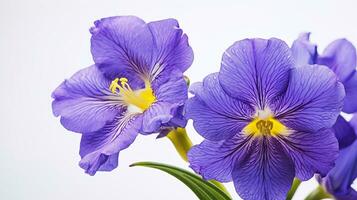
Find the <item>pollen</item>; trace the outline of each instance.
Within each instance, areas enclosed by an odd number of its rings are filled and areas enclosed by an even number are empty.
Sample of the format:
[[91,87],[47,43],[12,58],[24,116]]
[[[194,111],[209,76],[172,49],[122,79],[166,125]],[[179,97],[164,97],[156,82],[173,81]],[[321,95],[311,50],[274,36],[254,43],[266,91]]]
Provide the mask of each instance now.
[[128,79],[124,77],[120,78],[115,78],[111,83],[109,87],[109,89],[113,94],[117,94],[127,105],[128,106],[134,106],[138,108],[142,111],[144,111],[150,107],[152,103],[156,102],[156,97],[155,97],[149,81],[145,81],[145,88],[136,90],[132,90],[128,82]]
[[261,111],[257,111],[257,112],[254,118],[243,130],[244,133],[248,135],[252,135],[257,137],[260,136],[271,136],[275,137],[279,135],[284,135],[288,133],[288,131],[286,127],[280,122],[274,118],[270,110],[268,109]]

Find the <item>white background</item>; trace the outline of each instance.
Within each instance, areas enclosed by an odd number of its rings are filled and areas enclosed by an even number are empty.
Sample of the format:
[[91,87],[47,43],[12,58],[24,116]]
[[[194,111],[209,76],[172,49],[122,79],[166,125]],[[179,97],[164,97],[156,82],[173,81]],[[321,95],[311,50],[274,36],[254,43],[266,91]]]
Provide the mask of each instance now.
[[[59,120],[52,115],[50,94],[64,79],[69,77],[78,70],[92,64],[89,39],[90,35],[88,30],[94,20],[104,17],[118,15],[136,15],[148,21],[170,18],[178,19],[182,28],[188,35],[195,54],[195,60],[192,66],[186,73],[193,82],[201,80],[207,74],[219,70],[221,56],[225,49],[235,41],[249,37],[278,37],[290,43],[303,31],[313,31],[312,40],[320,44],[320,50],[335,38],[346,37],[357,45],[357,6],[355,1],[302,0],[296,1],[211,1],[207,0],[201,1],[167,1],[107,0],[95,1],[83,0],[79,1],[69,0],[14,0],[8,1],[0,0],[0,168],[0,199],[7,200],[17,199],[56,200],[73,199],[102,200],[181,199],[196,199],[193,193],[181,183],[165,173],[146,168],[129,168],[128,165],[137,161],[157,161],[184,167],[188,167],[178,156],[167,139],[155,140],[155,136],[139,137],[131,147],[121,153],[119,167],[111,173],[99,173],[93,177],[87,176],[77,164],[80,158],[78,154],[80,135],[67,131],[60,125]],[[310,180],[300,188],[295,199],[301,199],[316,186],[315,180]],[[202,140],[194,131],[190,123],[188,130],[196,144]],[[233,195],[238,199],[230,182],[227,186]]]

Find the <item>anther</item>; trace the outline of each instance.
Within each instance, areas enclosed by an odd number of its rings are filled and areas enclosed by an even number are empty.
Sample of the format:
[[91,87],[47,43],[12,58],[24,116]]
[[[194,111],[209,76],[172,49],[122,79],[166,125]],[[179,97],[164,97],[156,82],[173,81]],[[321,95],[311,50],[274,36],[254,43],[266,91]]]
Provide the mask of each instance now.
[[271,121],[267,120],[260,120],[260,121],[256,123],[256,126],[263,135],[270,135],[271,133],[271,131],[273,127],[273,123]]

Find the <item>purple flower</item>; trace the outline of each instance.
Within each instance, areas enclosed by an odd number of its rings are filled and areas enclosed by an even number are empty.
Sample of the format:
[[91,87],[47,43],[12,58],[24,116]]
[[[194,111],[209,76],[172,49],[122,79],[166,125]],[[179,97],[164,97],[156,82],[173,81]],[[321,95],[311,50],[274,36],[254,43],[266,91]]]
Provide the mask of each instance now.
[[283,41],[276,39],[246,39],[235,43],[224,52],[220,72],[209,75],[200,83],[192,84],[191,91],[195,96],[189,99],[185,108],[187,118],[193,119],[194,128],[207,140],[189,150],[189,161],[193,170],[201,175],[206,179],[215,179],[222,182],[234,181],[236,191],[244,199],[285,199],[295,176],[302,180],[309,180],[315,173],[326,174],[333,166],[338,153],[338,143],[331,128],[340,112],[345,94],[343,86],[337,79],[333,72],[324,66],[313,66],[307,65],[296,68],[290,49]]
[[118,153],[133,143],[138,133],[147,134],[155,133],[170,127],[180,127],[185,126],[186,122],[182,115],[182,108],[187,96],[187,87],[182,74],[191,64],[193,60],[193,53],[186,36],[180,28],[176,20],[170,19],[146,23],[142,19],[132,16],[106,18],[96,21],[94,27],[90,29],[92,34],[91,43],[91,50],[95,64],[76,73],[69,79],[64,81],[53,93],[53,112],[55,116],[61,116],[61,122],[64,127],[71,131],[82,133],[80,153],[82,159],[79,164],[88,174],[93,175],[98,171],[110,171],[118,166]]
[[[352,188],[351,185],[357,176],[357,144],[356,135],[351,142],[352,142],[349,146],[341,148],[339,155],[336,161],[336,166],[328,173],[326,177],[322,179],[322,183],[328,192],[333,195],[336,199],[341,200],[353,200],[357,199],[357,191]],[[345,131],[351,132],[351,134],[355,134],[355,130],[357,127],[357,116],[354,116],[350,123],[346,122],[340,127]]]

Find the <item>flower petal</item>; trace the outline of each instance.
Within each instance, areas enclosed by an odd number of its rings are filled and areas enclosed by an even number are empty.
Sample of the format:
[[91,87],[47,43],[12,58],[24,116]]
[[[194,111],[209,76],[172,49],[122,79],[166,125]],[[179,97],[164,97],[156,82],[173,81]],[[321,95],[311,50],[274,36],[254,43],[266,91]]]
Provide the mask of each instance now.
[[157,102],[153,104],[143,113],[143,123],[142,128],[140,132],[145,135],[158,132],[163,128],[167,126],[182,127],[186,126],[187,120],[183,119],[182,112],[182,105],[180,104],[176,104],[165,102]]
[[245,155],[240,158],[236,163],[232,173],[234,182],[235,188],[240,197],[247,200],[268,200],[285,199],[286,195],[290,188],[295,174],[293,163],[289,157],[284,151],[280,143],[275,138],[259,137],[252,141],[250,148],[246,150]]
[[142,123],[142,117],[139,115],[125,115],[125,113],[120,113],[112,123],[109,123],[100,130],[95,132],[87,133],[82,135],[81,144],[80,154],[82,158],[79,164],[88,174],[93,175],[98,171],[110,171],[117,167],[117,158],[120,151],[130,146],[134,141],[138,133]]
[[183,77],[182,72],[175,70],[167,76],[168,80],[165,81],[165,83],[158,85],[153,85],[153,90],[158,101],[166,102],[171,103],[184,104],[188,97],[187,91],[188,87]]
[[209,180],[214,179],[221,182],[228,182],[232,180],[232,170],[236,160],[244,151],[244,146],[248,144],[250,137],[245,137],[239,133],[232,138],[226,140],[220,141],[214,141],[204,140],[201,144],[193,146],[188,153],[188,158],[191,168],[197,173],[201,175],[205,180]]
[[315,64],[315,61],[318,54],[317,53],[317,45],[313,44],[309,41],[310,35],[310,33],[301,33],[298,38],[298,39],[294,41],[292,46],[291,48],[292,54],[295,60],[296,65],[298,66],[302,66],[308,64]]
[[148,76],[150,69],[152,60],[151,60],[153,48],[153,41],[152,36],[145,22],[138,17],[130,16],[124,16],[120,17],[114,17],[104,18],[95,22],[95,26],[90,29],[92,34],[91,43],[91,50],[94,61],[101,71],[103,71],[108,78],[113,79],[119,77],[119,73],[125,71],[127,76],[130,74],[133,80],[139,79],[139,76]]
[[71,131],[84,133],[97,131],[101,128],[108,122],[112,121],[117,114],[122,110],[122,104],[109,90],[110,81],[103,77],[103,76],[96,66],[91,66],[81,70],[75,74],[69,79],[64,81],[52,94],[54,100],[52,103],[53,112],[55,116],[61,116],[61,122],[64,127]]
[[310,179],[316,172],[324,176],[333,168],[335,161],[338,155],[338,143],[335,136],[333,131],[330,129],[325,129],[314,133],[306,132],[294,132],[287,136],[280,137],[281,142],[284,148],[288,153],[291,157],[294,162],[295,166],[296,173],[296,177],[304,181]]
[[353,142],[356,138],[356,135],[354,130],[350,124],[340,115],[339,115],[335,124],[333,127],[334,132],[339,144],[339,149],[342,149],[348,146],[353,143]]
[[223,88],[228,94],[241,100],[252,104],[263,110],[270,101],[285,90],[288,83],[290,70],[294,67],[294,62],[292,58],[290,49],[285,42],[275,38],[267,40],[255,39],[238,41],[225,51],[223,56],[219,78]]
[[356,58],[356,50],[352,43],[345,39],[339,39],[334,41],[330,44],[328,46],[324,51],[322,55],[318,57],[317,64],[325,65],[327,66],[335,72],[341,82],[342,82],[349,78],[353,72],[354,72],[357,65]]
[[357,177],[357,141],[354,141],[354,143],[348,147],[340,151],[340,153],[336,162],[336,166],[331,170],[323,181],[325,182],[325,186],[328,192],[332,194],[336,199],[347,200],[353,200],[357,199],[357,192],[351,186],[351,185]]
[[153,80],[153,84],[159,84],[163,83],[164,81],[162,78],[167,77],[162,74],[170,74],[174,70],[178,70],[182,72],[186,71],[193,61],[193,52],[191,48],[188,43],[188,39],[187,35],[182,33],[184,32],[180,28],[178,22],[174,19],[168,19],[164,20],[156,21],[148,23],[148,26],[153,36],[154,42],[154,56],[153,60],[155,65],[151,69],[150,73],[152,77],[156,79],[160,73],[161,78],[159,83],[155,83],[158,81]]
[[323,128],[329,128],[333,126],[341,110],[345,94],[343,85],[339,82],[333,72],[326,67],[317,65],[313,66],[302,66],[291,71],[289,85],[285,94],[278,101],[274,103],[272,109],[276,115],[275,117],[283,123],[287,127],[294,130],[310,132],[315,132]]
[[91,39],[93,59],[106,76],[112,79],[123,76],[123,71],[126,78],[136,80],[147,79],[155,84],[159,85],[165,82],[166,75],[162,75],[159,83],[156,79],[161,73],[170,74],[172,70],[177,70],[184,72],[191,64],[193,60],[193,53],[191,47],[189,46],[187,37],[179,27],[178,23],[175,19],[170,19],[152,22],[147,24],[139,18],[132,16],[115,17],[105,18],[95,22],[95,27],[91,28],[92,37]]
[[351,77],[345,81],[343,83],[345,88],[346,94],[346,98],[345,96],[343,111],[347,113],[352,113],[357,112],[357,100],[356,102],[357,96],[357,71],[355,71]]
[[193,119],[193,124],[198,133],[207,139],[216,141],[230,138],[241,131],[249,122],[254,111],[250,106],[235,99],[226,94],[218,82],[217,73],[207,76],[202,83],[197,83],[193,84],[191,89],[196,96],[190,99],[186,103],[185,112],[186,112],[185,116],[190,119]]

